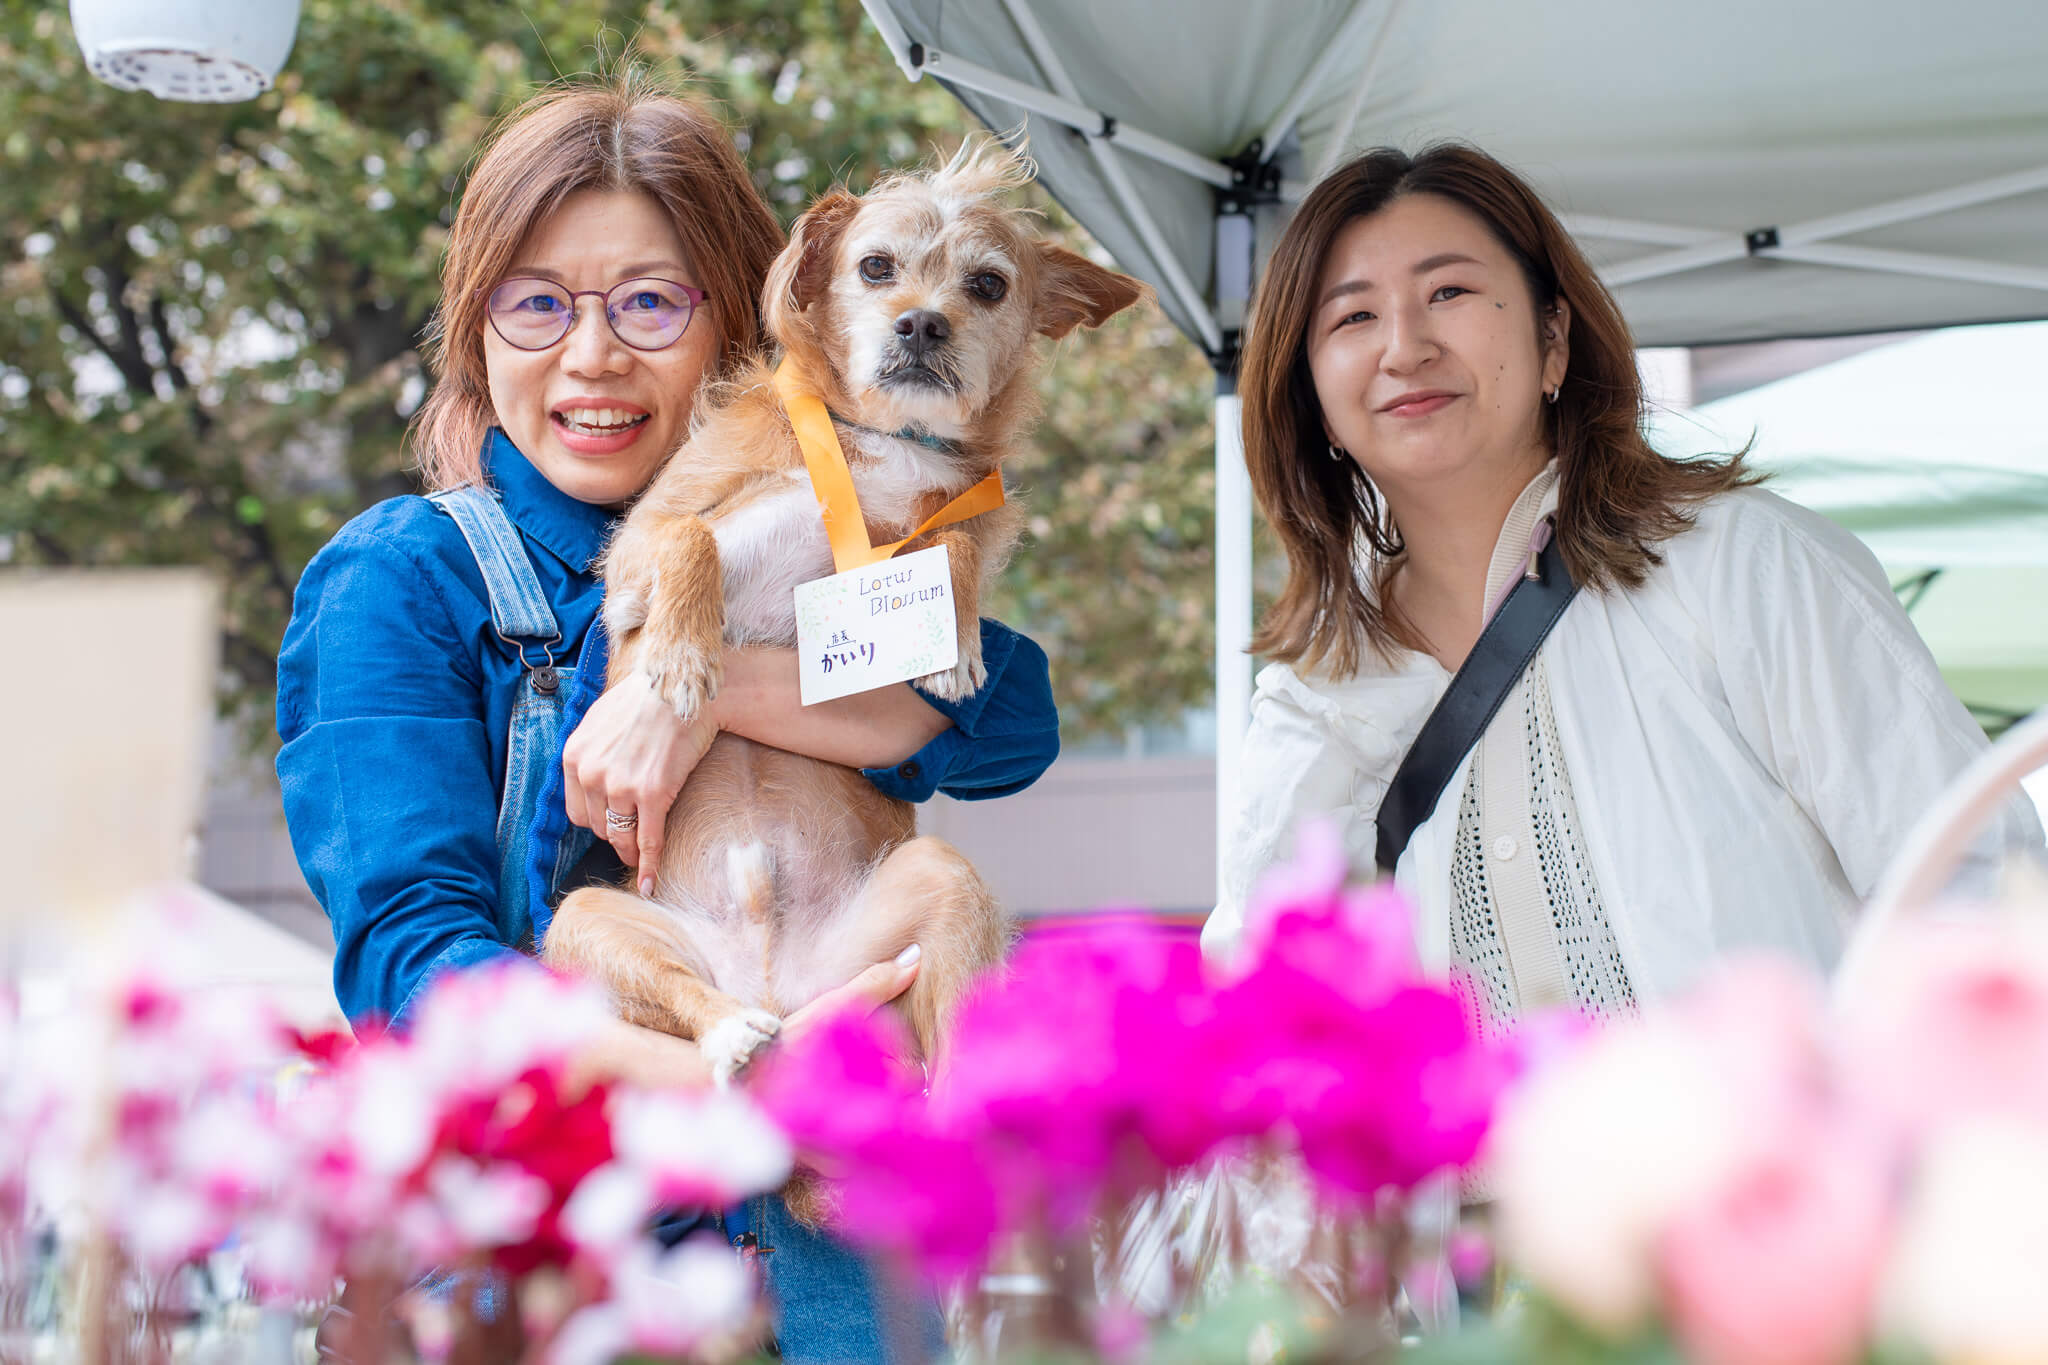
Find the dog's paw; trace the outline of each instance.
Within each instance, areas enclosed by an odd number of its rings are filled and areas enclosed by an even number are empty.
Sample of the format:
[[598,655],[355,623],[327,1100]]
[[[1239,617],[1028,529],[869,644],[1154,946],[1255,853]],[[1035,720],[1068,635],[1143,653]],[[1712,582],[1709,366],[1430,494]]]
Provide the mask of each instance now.
[[986,681],[986,668],[978,653],[971,657],[963,656],[954,668],[923,676],[917,680],[917,686],[927,694],[939,700],[958,701],[975,694]]
[[722,672],[720,656],[692,647],[678,647],[671,650],[656,679],[657,692],[679,718],[687,722],[692,719],[718,694]]
[[777,1035],[782,1021],[772,1013],[754,1008],[737,1012],[716,1024],[698,1040],[700,1050],[710,1064],[715,1084],[722,1088],[728,1087],[734,1077],[758,1051]]

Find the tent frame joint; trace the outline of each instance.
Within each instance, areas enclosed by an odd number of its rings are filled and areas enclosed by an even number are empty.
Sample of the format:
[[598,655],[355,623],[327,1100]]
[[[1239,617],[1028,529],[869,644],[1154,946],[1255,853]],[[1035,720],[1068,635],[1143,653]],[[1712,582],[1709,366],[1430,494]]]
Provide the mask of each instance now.
[[1263,139],[1255,137],[1236,154],[1219,160],[1230,170],[1233,184],[1229,189],[1218,188],[1215,192],[1217,214],[1245,214],[1260,206],[1280,203],[1282,199],[1282,175],[1276,159],[1266,157]]
[[1218,396],[1234,395],[1237,391],[1237,380],[1241,355],[1242,330],[1234,327],[1222,330],[1220,347],[1213,350],[1204,348],[1215,375]]
[[1781,247],[1781,236],[1778,226],[1770,226],[1754,229],[1745,234],[1745,245],[1749,255],[1756,256]]

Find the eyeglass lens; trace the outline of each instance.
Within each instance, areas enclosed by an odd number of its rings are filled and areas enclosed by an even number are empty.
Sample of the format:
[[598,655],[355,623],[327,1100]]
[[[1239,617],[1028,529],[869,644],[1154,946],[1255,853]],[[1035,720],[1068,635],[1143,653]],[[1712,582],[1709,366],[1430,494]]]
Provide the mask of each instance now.
[[[676,282],[655,278],[639,278],[622,282],[603,295],[606,317],[619,340],[636,349],[657,350],[674,343],[686,330],[695,309],[691,291]],[[575,321],[575,301],[569,290],[545,280],[525,278],[507,281],[492,292],[487,305],[491,322],[507,343],[522,349],[542,349],[558,342],[569,332]]]

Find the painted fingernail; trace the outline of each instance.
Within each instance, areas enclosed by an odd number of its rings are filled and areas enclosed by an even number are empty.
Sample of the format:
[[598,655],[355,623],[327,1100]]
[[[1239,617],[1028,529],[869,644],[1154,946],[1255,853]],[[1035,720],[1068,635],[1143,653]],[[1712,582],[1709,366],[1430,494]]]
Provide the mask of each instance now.
[[921,948],[917,943],[912,943],[896,957],[895,964],[901,967],[908,967],[917,963],[921,957]]
[[650,878],[641,879],[639,886],[641,897],[650,899],[654,898],[655,886],[654,879]]

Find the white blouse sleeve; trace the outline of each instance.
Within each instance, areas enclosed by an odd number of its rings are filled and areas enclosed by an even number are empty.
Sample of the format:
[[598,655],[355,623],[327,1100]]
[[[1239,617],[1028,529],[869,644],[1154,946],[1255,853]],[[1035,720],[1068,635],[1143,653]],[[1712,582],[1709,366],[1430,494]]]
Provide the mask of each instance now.
[[[1857,895],[1868,898],[1909,831],[1942,791],[1987,745],[1983,732],[1947,686],[1874,557],[1853,535],[1818,515],[1765,493],[1743,490],[1713,538],[1713,563],[1707,575],[1707,612],[1717,667],[1738,728],[1759,758],[1825,835]],[[1959,886],[1969,892],[1989,892],[2006,852],[2041,845],[2042,831],[2026,801],[2015,798],[1975,846]]]
[[1323,816],[1338,823],[1354,868],[1369,876],[1374,863],[1375,818],[1379,799],[1421,719],[1414,712],[1420,693],[1414,680],[1393,688],[1355,681],[1321,689],[1308,685],[1289,666],[1274,664],[1261,671],[1243,748],[1242,791],[1236,819],[1218,835],[1223,846],[1221,899],[1205,925],[1201,939],[1205,954],[1228,956],[1243,930],[1248,900],[1262,872],[1291,853],[1295,830],[1304,817]]

